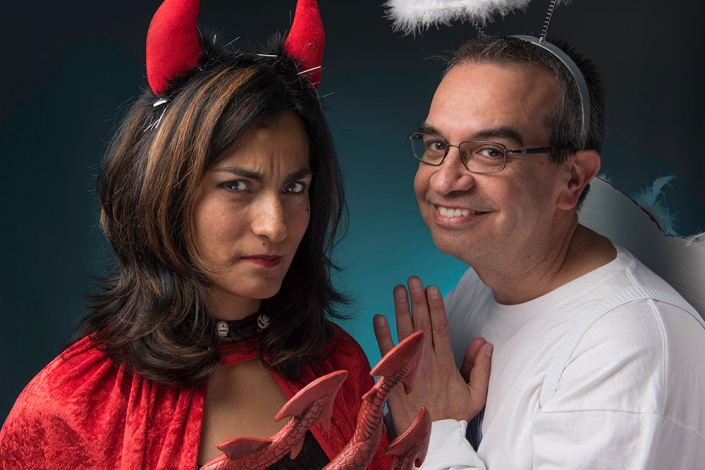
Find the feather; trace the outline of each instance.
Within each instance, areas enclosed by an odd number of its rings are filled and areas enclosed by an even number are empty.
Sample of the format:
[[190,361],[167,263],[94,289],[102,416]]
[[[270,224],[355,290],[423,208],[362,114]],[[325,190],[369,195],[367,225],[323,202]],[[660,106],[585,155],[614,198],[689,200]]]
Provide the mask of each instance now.
[[685,246],[687,247],[693,244],[694,243],[705,243],[705,232],[698,234],[687,237],[687,242]]
[[517,9],[525,9],[531,0],[388,0],[385,4],[387,17],[393,21],[393,31],[402,31],[406,34],[414,34],[422,31],[434,25],[449,25],[454,21],[468,21],[483,25],[492,20],[492,16],[497,13],[503,16]]
[[667,176],[660,177],[655,180],[652,186],[632,194],[632,198],[642,209],[646,211],[659,226],[666,235],[677,235],[674,228],[677,213],[671,214],[668,208],[665,204],[665,196],[662,192],[662,188],[676,178],[675,174]]

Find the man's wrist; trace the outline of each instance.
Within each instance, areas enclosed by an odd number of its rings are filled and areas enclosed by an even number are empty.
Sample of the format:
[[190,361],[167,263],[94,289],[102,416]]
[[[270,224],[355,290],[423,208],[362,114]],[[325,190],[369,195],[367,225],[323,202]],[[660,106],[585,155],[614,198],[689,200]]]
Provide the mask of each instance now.
[[455,466],[485,469],[484,464],[465,437],[468,422],[464,420],[444,419],[444,420],[433,421],[428,453],[424,465],[420,468],[426,468],[430,469],[454,467]]

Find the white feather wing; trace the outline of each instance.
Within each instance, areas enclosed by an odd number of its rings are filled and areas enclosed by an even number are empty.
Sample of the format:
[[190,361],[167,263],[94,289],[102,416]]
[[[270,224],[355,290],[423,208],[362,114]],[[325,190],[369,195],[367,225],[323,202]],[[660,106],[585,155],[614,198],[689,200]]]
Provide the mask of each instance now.
[[454,21],[473,21],[479,24],[485,24],[495,14],[505,15],[510,12],[517,9],[523,9],[529,4],[530,0],[388,0],[384,6],[388,8],[386,12],[389,18],[393,20],[394,31],[402,30],[407,34],[423,31],[433,25],[443,24],[448,25]]

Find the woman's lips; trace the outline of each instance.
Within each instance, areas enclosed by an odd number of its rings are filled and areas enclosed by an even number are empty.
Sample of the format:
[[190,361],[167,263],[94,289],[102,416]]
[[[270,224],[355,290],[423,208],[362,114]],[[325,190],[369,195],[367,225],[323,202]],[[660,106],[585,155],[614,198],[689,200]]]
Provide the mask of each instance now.
[[252,255],[254,256],[243,257],[242,259],[249,262],[256,264],[260,266],[270,268],[275,267],[279,265],[281,260],[281,256],[271,255]]

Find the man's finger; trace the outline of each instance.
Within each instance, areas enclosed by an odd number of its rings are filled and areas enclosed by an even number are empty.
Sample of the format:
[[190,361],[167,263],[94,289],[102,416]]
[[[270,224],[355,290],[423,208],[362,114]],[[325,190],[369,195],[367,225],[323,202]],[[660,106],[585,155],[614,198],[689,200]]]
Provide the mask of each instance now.
[[434,349],[437,355],[444,361],[451,364],[455,367],[453,353],[451,343],[447,318],[443,301],[440,291],[436,286],[426,286],[426,295],[432,329],[432,340]]
[[425,353],[427,354],[433,351],[432,325],[429,313],[426,295],[421,280],[415,276],[411,276],[408,280],[411,307],[413,324],[414,331],[424,331]]
[[474,366],[470,372],[468,387],[470,392],[474,415],[478,413],[484,406],[486,402],[489,381],[491,370],[491,359],[493,352],[493,345],[489,343],[485,343],[479,349],[474,362]]
[[462,364],[460,371],[461,375],[467,384],[470,380],[470,373],[475,363],[475,359],[481,347],[488,342],[483,337],[477,337],[472,341],[467,350],[464,356]]
[[387,320],[383,315],[375,315],[373,318],[374,333],[377,340],[381,355],[383,358],[394,346],[393,341]]
[[406,288],[402,285],[396,285],[393,292],[397,327],[397,331],[399,340],[400,342],[410,335],[414,333],[414,329],[411,317],[411,313]]

